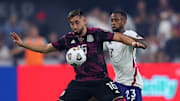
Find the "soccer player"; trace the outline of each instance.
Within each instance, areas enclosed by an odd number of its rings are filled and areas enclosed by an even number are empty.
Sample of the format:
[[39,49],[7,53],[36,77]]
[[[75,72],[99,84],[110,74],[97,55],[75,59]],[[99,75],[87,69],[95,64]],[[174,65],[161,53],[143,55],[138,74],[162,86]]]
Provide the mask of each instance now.
[[[120,92],[126,100],[127,101],[142,101],[142,99],[141,90],[143,86],[143,82],[137,66],[135,61],[136,57],[135,58],[136,48],[126,45],[122,43],[113,41],[108,41],[110,42],[104,42],[103,46],[104,50],[105,51],[109,51],[111,61],[113,65],[115,72],[116,76],[115,79],[115,83],[117,86]],[[125,26],[127,18],[126,13],[122,11],[116,11],[112,13],[111,18],[111,23],[113,32],[119,32],[119,34],[123,34],[128,36],[139,42],[145,46],[146,46],[145,42],[143,41],[143,37],[140,36],[135,32],[131,30],[125,30],[124,26]]]
[[58,101],[87,101],[90,97],[94,96],[98,101],[117,101],[117,99],[122,98],[119,91],[118,91],[116,86],[111,82],[113,81],[109,79],[106,68],[106,65],[103,54],[103,41],[109,41],[113,40],[117,41],[122,42],[131,46],[144,48],[145,47],[142,43],[137,42],[130,38],[121,34],[106,32],[102,31],[101,29],[93,28],[87,28],[86,25],[86,19],[82,12],[79,10],[74,10],[68,13],[68,20],[71,28],[73,31],[61,37],[58,41],[47,44],[41,45],[33,45],[24,43],[19,36],[15,33],[11,33],[12,38],[14,42],[20,46],[37,52],[44,53],[50,52],[58,50],[62,50],[66,49],[67,50],[73,47],[79,47],[83,49],[86,54],[87,58],[87,60],[84,64],[79,67],[75,68],[76,76],[75,80],[72,80],[65,91],[62,93]]

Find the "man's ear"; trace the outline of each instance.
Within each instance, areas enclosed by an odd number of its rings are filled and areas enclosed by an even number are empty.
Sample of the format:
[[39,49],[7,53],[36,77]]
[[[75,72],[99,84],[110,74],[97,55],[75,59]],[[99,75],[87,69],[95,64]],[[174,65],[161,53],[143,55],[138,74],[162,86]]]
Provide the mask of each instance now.
[[123,19],[123,24],[125,25],[127,21],[126,19]]
[[87,20],[84,16],[83,20],[86,25],[87,21]]

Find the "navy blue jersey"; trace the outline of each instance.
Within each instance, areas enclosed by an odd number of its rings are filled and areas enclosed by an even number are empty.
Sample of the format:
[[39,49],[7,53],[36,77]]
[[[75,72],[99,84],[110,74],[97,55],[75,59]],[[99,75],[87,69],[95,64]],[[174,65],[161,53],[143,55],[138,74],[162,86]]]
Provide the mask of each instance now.
[[108,32],[104,32],[103,30],[95,28],[87,28],[87,32],[85,36],[81,37],[81,38],[74,34],[74,32],[70,32],[70,33],[63,36],[56,42],[53,42],[52,44],[55,48],[59,50],[63,50],[63,49],[67,50],[73,47],[79,47],[83,49],[86,54],[87,58],[86,62],[81,65],[80,67],[74,68],[76,73],[76,80],[80,81],[97,80],[101,80],[107,77],[108,76],[107,72],[106,65],[103,52],[103,41],[111,41],[113,38],[113,33]]

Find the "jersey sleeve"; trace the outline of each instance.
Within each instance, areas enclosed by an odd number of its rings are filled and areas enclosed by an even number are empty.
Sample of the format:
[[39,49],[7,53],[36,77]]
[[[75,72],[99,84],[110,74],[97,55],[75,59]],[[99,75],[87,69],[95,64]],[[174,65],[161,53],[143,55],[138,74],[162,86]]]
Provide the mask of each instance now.
[[139,35],[134,31],[130,30],[127,31],[126,32],[125,30],[124,35],[126,35],[133,38],[141,40],[145,39]]
[[64,50],[66,47],[66,41],[65,43],[66,38],[65,35],[61,37],[58,41],[52,42],[53,47],[54,47],[59,50]]
[[99,33],[98,34],[99,39],[102,41],[112,41],[113,39],[114,33],[104,31],[100,29],[98,29]]

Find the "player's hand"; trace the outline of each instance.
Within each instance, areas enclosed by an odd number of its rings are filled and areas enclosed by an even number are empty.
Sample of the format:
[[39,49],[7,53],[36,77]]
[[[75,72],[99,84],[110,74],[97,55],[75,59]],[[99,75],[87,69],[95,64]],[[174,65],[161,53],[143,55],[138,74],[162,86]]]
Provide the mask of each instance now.
[[141,48],[146,49],[147,47],[147,46],[139,42],[132,42],[132,46],[136,48]]
[[20,46],[23,46],[24,43],[23,42],[19,36],[14,32],[9,33],[11,34],[11,39],[12,37],[13,42]]

